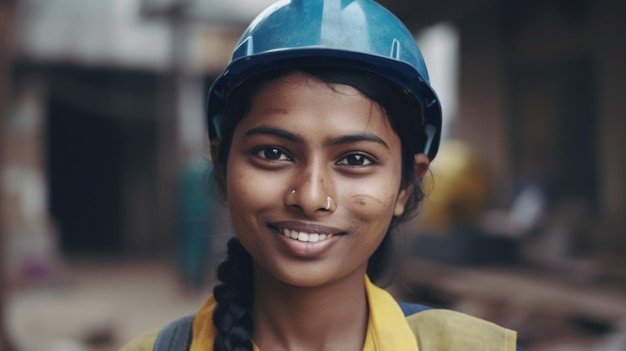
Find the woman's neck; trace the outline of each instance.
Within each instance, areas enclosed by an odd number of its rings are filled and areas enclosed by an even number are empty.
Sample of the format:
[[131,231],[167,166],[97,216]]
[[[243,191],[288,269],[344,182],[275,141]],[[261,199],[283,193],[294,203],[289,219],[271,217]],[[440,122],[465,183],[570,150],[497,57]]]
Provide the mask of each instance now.
[[255,294],[253,311],[254,327],[254,341],[261,351],[270,350],[274,351],[285,350],[312,351],[335,350],[358,351],[362,350],[366,334],[368,321],[368,307],[363,274],[354,274],[342,280],[326,286],[311,288],[306,288],[290,286],[278,281],[260,269],[255,269]]

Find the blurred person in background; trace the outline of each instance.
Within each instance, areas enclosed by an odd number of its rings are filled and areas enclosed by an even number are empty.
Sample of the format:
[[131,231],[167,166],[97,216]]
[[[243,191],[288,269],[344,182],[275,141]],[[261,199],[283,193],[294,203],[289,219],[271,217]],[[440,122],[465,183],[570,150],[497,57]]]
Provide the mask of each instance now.
[[193,291],[203,287],[208,283],[209,274],[211,247],[211,235],[213,231],[213,222],[216,199],[207,187],[211,167],[211,163],[206,157],[187,151],[187,161],[181,173],[180,180],[180,198],[179,203],[181,216],[179,221],[178,250],[177,264],[180,278],[185,288]]
[[221,194],[227,205],[235,235],[228,243],[228,256],[218,269],[218,286],[196,313],[130,342],[122,350],[422,350],[515,350],[515,332],[461,313],[399,302],[379,286],[386,284],[394,227],[413,214],[423,197],[420,181],[438,151],[441,129],[441,108],[438,98],[430,86],[426,66],[412,35],[397,18],[373,1],[302,1],[279,2],[257,17],[243,35],[227,68],[210,89],[207,114],[214,170]]

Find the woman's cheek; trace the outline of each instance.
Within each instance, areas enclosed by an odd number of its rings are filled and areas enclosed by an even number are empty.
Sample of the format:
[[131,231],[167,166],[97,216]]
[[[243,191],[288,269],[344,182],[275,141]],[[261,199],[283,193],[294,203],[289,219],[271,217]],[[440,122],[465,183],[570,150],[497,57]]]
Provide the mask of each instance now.
[[259,192],[253,189],[263,189],[263,187],[257,185],[258,180],[246,172],[239,172],[239,169],[233,167],[233,172],[229,174],[227,200],[227,202],[231,210],[243,210],[243,208],[247,208],[258,204],[258,198],[263,197]]
[[385,232],[391,220],[393,212],[393,206],[395,199],[395,194],[357,194],[352,196],[350,200],[351,214],[353,218],[363,224],[370,226],[374,225],[384,228]]

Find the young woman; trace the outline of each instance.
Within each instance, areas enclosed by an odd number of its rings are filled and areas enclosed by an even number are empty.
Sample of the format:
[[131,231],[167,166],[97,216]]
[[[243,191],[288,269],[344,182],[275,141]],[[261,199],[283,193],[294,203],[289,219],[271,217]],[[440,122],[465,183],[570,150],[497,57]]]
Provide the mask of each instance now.
[[218,267],[219,284],[198,312],[128,344],[123,350],[274,350],[403,350],[515,350],[515,332],[453,311],[433,310],[397,303],[389,294],[371,282],[383,277],[395,226],[414,212],[422,197],[420,181],[437,152],[440,137],[441,113],[439,101],[430,87],[426,68],[413,38],[398,19],[371,0],[296,0],[280,2],[263,12],[244,33],[229,65],[209,91],[208,117],[212,156],[220,191],[228,207],[236,236],[228,244],[228,258]]

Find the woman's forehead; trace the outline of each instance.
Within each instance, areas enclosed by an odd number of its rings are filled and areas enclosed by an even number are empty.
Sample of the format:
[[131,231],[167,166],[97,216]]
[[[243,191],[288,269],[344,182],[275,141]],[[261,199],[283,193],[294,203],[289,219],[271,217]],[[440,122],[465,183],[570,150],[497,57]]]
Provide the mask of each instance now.
[[250,111],[240,123],[249,128],[259,124],[269,124],[294,130],[318,129],[322,131],[329,130],[369,130],[379,134],[396,136],[392,129],[386,115],[377,103],[364,96],[358,89],[348,85],[327,83],[303,73],[293,73],[266,84],[261,88],[253,99]]

